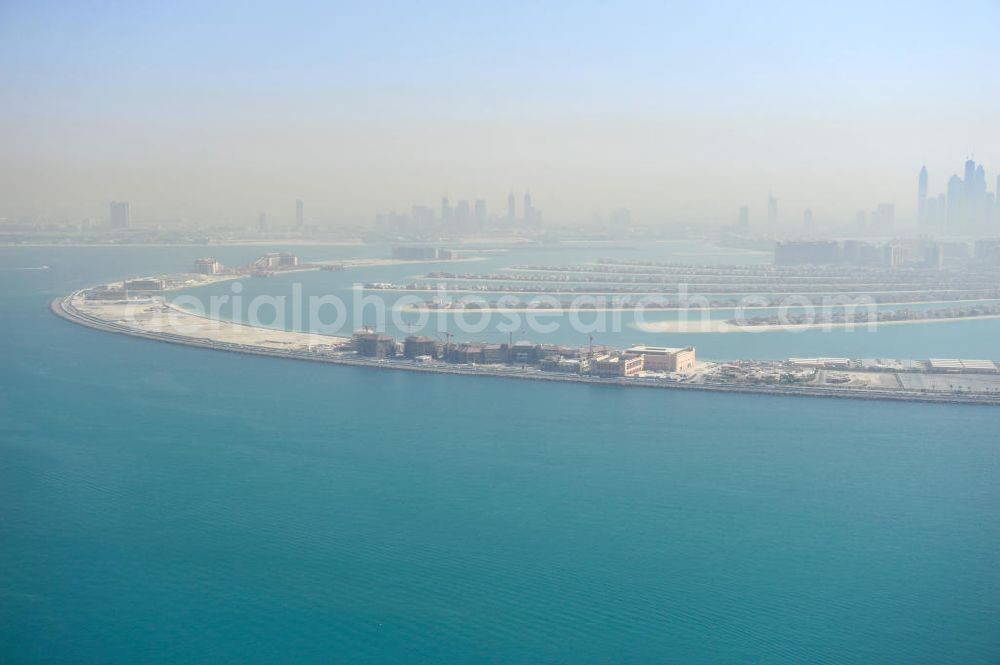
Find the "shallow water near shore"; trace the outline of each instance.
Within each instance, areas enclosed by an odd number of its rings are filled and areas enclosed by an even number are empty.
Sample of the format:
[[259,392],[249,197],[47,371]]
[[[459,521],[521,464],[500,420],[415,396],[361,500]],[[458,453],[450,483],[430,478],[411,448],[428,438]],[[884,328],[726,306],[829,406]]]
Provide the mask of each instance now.
[[[633,390],[374,371],[226,354],[101,333],[58,320],[47,311],[48,299],[105,279],[185,268],[205,248],[26,248],[1,250],[9,265],[50,265],[50,270],[6,273],[0,280],[4,358],[0,394],[0,659],[4,662],[404,662],[993,663],[1000,652],[1000,482],[996,408]],[[995,356],[996,321],[885,328],[874,334],[726,335],[717,357],[806,355]],[[385,248],[308,248],[314,259],[385,253]],[[260,248],[212,248],[224,261],[251,258]],[[275,290],[284,278],[246,282]]]

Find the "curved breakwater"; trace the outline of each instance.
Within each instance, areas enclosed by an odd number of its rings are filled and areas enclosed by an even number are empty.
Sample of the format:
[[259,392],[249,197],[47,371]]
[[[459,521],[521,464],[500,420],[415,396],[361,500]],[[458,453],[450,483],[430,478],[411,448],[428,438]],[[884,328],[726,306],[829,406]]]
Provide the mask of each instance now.
[[[417,372],[598,385],[772,395],[891,400],[902,401],[1000,405],[1000,393],[980,393],[926,392],[903,389],[862,389],[833,386],[696,383],[680,381],[653,380],[637,377],[608,378],[551,372],[512,366],[454,365],[438,364],[428,365],[406,360],[372,359],[349,355],[337,355],[312,348],[278,348],[260,343],[235,342],[163,331],[141,329],[124,323],[95,316],[77,307],[74,300],[82,297],[83,289],[68,296],[51,300],[50,310],[62,319],[97,330],[175,344],[215,350],[329,364]],[[280,336],[281,331],[231,323],[268,338]],[[346,338],[328,338],[329,342],[345,342]]]

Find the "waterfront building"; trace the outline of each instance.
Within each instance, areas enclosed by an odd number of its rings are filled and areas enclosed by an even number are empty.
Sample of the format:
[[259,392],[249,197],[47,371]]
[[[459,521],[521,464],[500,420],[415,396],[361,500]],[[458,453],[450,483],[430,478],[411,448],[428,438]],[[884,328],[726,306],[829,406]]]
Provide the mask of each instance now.
[[529,341],[518,341],[513,343],[511,350],[511,358],[512,362],[521,363],[532,363],[537,362],[539,349],[536,345]]
[[507,362],[509,358],[509,347],[505,344],[488,343],[483,345],[482,358],[482,362],[488,364],[498,364]]
[[644,368],[644,359],[642,355],[629,357],[624,355],[607,355],[603,354],[594,358],[591,363],[590,373],[595,376],[607,378],[614,377],[629,377],[638,375]]
[[164,288],[164,280],[157,278],[139,278],[125,281],[123,285],[126,291],[162,291]]
[[428,356],[435,359],[438,355],[438,342],[432,337],[411,335],[404,340],[404,349],[403,353],[404,357],[413,359],[419,356]]
[[446,350],[446,359],[448,362],[462,364],[484,364],[484,350],[482,345],[473,343],[461,343],[450,347]]
[[287,252],[269,252],[257,258],[253,263],[253,267],[258,268],[285,268],[297,266],[299,262],[297,255]]
[[546,371],[574,374],[587,374],[590,370],[590,360],[585,358],[569,358],[558,357],[554,358],[547,358],[541,362],[541,370]]
[[998,366],[993,361],[989,360],[949,359],[944,359],[932,358],[927,361],[927,367],[931,372],[950,373],[998,373]]
[[121,300],[127,298],[127,292],[123,286],[109,285],[105,285],[86,290],[83,297],[87,300]]
[[624,352],[626,356],[643,356],[643,366],[645,370],[667,372],[685,372],[694,368],[696,361],[695,347],[678,348],[641,345],[636,345],[631,347]]
[[355,333],[352,337],[352,346],[357,353],[362,356],[382,359],[396,355],[395,341],[393,337],[364,330]]
[[194,261],[194,272],[198,274],[211,275],[216,275],[221,273],[223,268],[222,264],[213,258],[201,258]]

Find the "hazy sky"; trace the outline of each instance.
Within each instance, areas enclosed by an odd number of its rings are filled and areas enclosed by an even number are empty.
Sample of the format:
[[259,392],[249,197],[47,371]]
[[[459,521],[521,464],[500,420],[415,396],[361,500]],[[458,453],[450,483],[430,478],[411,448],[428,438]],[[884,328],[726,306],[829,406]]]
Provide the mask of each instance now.
[[809,205],[820,222],[893,200],[904,218],[915,205],[917,171],[926,162],[933,194],[970,154],[986,164],[991,191],[1000,168],[1000,2],[722,3],[433,3],[254,3],[36,2],[0,1],[0,215],[104,216],[110,199],[129,199],[136,218],[253,223],[258,209],[291,223],[295,198],[304,198],[311,220],[368,221],[377,210],[408,210],[413,203],[436,205],[440,197],[488,199],[492,212],[502,209],[508,191],[529,188],[548,221],[587,219],[627,205],[640,221],[731,220],[739,203],[748,203],[754,220],[762,219],[768,189],[780,199],[783,217],[799,219]]

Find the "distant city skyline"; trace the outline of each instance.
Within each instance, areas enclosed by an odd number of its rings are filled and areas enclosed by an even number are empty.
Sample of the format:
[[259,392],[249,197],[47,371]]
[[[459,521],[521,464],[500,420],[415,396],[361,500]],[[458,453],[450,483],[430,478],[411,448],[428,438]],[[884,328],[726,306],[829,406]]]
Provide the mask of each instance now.
[[[894,202],[901,225],[916,221],[912,169],[926,163],[933,192],[947,191],[938,174],[951,173],[956,154],[1000,166],[1000,86],[992,85],[1000,52],[998,2],[972,2],[951,13],[924,3],[773,4],[568,6],[531,4],[476,7],[284,4],[280,9],[225,2],[199,7],[197,23],[177,6],[60,4],[57,12],[35,3],[13,0],[0,7],[0,139],[6,157],[0,165],[0,217],[104,218],[110,200],[129,200],[137,223],[239,224],[267,210],[274,227],[294,226],[294,199],[308,201],[309,225],[362,224],[378,210],[408,210],[413,202],[436,207],[428,192],[472,192],[500,211],[511,188],[545,194],[545,224],[588,222],[627,204],[636,223],[730,223],[739,205],[750,204],[752,217],[763,222],[768,190],[781,202],[782,223],[797,223],[808,206],[819,221],[847,220],[881,202]],[[500,29],[521,13],[518,30]]]
[[[953,174],[947,180],[946,190],[936,195],[930,193],[931,174],[925,164],[918,171],[916,203],[912,223],[899,224],[895,202],[883,202],[869,210],[861,209],[845,217],[824,217],[822,223],[818,223],[811,207],[803,208],[799,224],[779,216],[779,202],[773,191],[767,195],[766,218],[751,225],[752,206],[746,203],[739,205],[735,227],[743,232],[758,233],[797,230],[808,234],[829,230],[843,230],[851,226],[857,231],[891,234],[900,231],[972,233],[1000,231],[1000,174],[995,176],[996,190],[989,191],[986,166],[968,158],[963,165],[963,175]],[[432,207],[420,204],[411,205],[409,213],[392,211],[375,213],[375,228],[400,232],[441,230],[473,233],[490,229],[541,227],[543,214],[534,205],[530,190],[524,190],[520,216],[515,195],[512,189],[506,196],[506,209],[503,214],[490,214],[487,198],[459,199],[454,205],[447,196],[441,198],[438,214]],[[294,219],[288,224],[271,225],[265,211],[258,212],[256,228],[262,232],[289,227],[299,232],[306,231],[305,204],[302,199],[294,199]],[[133,225],[130,201],[110,201],[107,222],[111,228],[129,228]],[[600,219],[617,228],[631,228],[633,221],[631,208],[616,207]],[[233,227],[249,226],[248,220]],[[715,224],[728,225],[727,220],[719,220]],[[622,224],[623,214],[627,214],[628,223]],[[94,218],[84,218],[89,225]],[[367,225],[363,220],[354,226]]]
[[929,197],[929,172],[925,166],[921,168],[918,179],[917,223],[921,229],[948,229],[956,231],[966,231],[990,228],[1000,231],[1000,175],[996,177],[997,187],[993,192],[988,190],[985,166],[970,158],[964,162],[963,177],[953,173],[947,180],[946,190],[933,197]]

